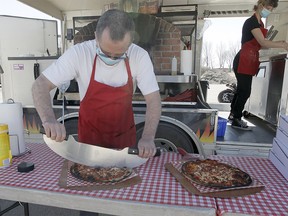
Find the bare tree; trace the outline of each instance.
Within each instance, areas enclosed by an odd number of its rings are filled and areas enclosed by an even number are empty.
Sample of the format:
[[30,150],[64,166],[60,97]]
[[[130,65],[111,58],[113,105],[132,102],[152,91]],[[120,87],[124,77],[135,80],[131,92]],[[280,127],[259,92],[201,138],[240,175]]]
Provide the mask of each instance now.
[[225,52],[225,46],[223,42],[220,42],[217,47],[216,54],[218,58],[219,66],[219,68],[224,68],[226,59],[226,55],[227,55]]
[[205,43],[204,42],[202,49],[202,60],[203,66],[208,68],[212,68],[213,65],[211,64],[212,62],[212,44],[209,42]]
[[239,50],[240,48],[240,42],[238,41],[239,42],[232,43],[231,42],[228,46],[226,62],[228,66],[230,72],[232,70],[232,66],[234,58]]
[[[211,69],[215,68],[214,67],[214,62],[212,57],[211,56],[209,63]],[[212,53],[212,52],[211,51],[211,53]]]
[[236,55],[240,48],[239,44],[240,46],[239,40],[238,42],[230,43],[227,46],[224,42],[220,42],[217,46],[216,50],[213,49],[213,44],[210,42],[204,43],[202,49],[202,66],[208,68],[213,69],[214,67],[214,62],[215,62],[219,64],[219,68],[224,68],[228,66],[230,72],[232,70],[232,66],[235,55]]

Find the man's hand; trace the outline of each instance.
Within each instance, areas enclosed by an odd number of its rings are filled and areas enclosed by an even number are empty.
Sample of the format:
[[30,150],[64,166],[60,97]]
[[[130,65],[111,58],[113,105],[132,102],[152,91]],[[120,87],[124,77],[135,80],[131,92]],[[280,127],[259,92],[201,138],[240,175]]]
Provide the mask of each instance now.
[[61,124],[56,120],[54,112],[52,107],[50,94],[49,92],[56,87],[53,83],[51,83],[42,73],[35,81],[32,86],[32,92],[34,104],[37,111],[41,120],[47,137],[49,137],[53,140],[60,142],[64,140],[66,136],[66,131],[64,125]]
[[138,144],[139,154],[140,157],[145,158],[153,157],[155,155],[156,151],[156,147],[154,141],[154,139],[150,139],[144,138],[143,137],[139,140]]
[[56,121],[47,122],[49,121],[47,121],[42,124],[44,128],[46,136],[51,138],[51,139],[56,141],[57,142],[62,142],[66,137],[66,130],[63,124],[60,123]]

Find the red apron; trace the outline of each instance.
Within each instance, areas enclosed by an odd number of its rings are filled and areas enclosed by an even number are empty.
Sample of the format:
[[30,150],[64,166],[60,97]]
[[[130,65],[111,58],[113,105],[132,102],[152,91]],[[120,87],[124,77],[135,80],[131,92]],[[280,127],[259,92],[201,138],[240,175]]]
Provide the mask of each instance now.
[[[250,75],[255,76],[253,75],[257,74],[260,62],[259,61],[259,51],[261,48],[260,44],[259,44],[255,38],[253,38],[253,39],[249,41],[244,43],[241,48],[240,55],[239,63],[237,71],[238,73]],[[266,37],[267,31],[268,30],[263,27],[260,27],[261,32],[263,33],[264,37]],[[261,26],[263,26],[262,20],[261,22]]]
[[133,83],[128,58],[125,59],[125,63],[128,76],[127,84],[120,87],[114,87],[98,82],[94,79],[96,70],[96,62],[97,56],[96,54],[94,61],[90,82],[85,96],[81,102],[79,111],[78,134],[79,142],[110,148],[121,148],[133,146],[136,144],[136,129],[135,125],[132,105]]

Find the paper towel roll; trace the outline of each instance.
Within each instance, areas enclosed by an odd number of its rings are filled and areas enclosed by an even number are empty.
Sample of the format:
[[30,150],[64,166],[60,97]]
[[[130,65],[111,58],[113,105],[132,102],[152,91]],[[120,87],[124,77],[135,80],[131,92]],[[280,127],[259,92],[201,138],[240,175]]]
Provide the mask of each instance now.
[[3,123],[8,124],[10,140],[10,144],[12,155],[15,156],[25,152],[26,148],[26,145],[24,139],[23,115],[23,111],[22,104],[20,103],[16,103],[12,102],[14,103],[0,103],[0,123]]
[[181,66],[180,71],[182,73],[184,73],[184,75],[191,75],[192,73],[192,50],[182,50],[181,53],[181,61],[180,68]]

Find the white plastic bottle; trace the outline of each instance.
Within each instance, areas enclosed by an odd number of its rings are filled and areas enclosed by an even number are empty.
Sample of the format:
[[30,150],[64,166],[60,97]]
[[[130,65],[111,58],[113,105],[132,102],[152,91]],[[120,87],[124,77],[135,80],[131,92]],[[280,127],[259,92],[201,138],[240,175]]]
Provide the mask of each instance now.
[[171,75],[177,75],[177,58],[175,56],[172,58],[171,69]]

